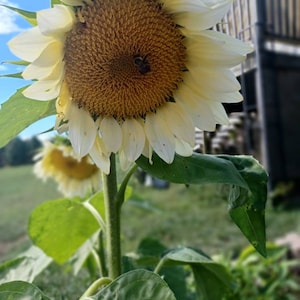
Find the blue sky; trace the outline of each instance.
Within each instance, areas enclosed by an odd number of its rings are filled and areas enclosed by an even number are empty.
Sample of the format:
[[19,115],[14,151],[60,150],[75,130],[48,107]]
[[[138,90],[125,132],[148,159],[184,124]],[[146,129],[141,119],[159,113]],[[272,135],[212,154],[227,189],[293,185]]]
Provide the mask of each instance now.
[[[9,40],[20,32],[32,26],[17,14],[5,8],[1,7],[0,8],[0,74],[6,74],[20,72],[20,67],[3,63],[3,62],[11,60],[18,60],[9,50],[7,44]],[[0,0],[0,4],[16,7],[30,11],[35,11],[47,8],[50,6],[50,0]],[[27,84],[24,80],[9,78],[0,78],[0,104],[4,102],[19,88]],[[23,131],[20,135],[23,138],[27,138],[31,136],[47,130],[53,126],[54,116],[40,121],[32,125]]]

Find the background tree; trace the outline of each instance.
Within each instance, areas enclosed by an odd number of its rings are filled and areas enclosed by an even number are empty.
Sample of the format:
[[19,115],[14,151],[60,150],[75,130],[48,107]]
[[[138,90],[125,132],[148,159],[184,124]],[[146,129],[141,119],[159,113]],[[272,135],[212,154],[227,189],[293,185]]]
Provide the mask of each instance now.
[[33,163],[33,158],[37,151],[41,146],[40,140],[35,136],[27,140],[23,140],[18,137],[15,138],[9,143],[4,147],[0,149],[0,167],[7,166],[16,166],[25,164],[29,164]]

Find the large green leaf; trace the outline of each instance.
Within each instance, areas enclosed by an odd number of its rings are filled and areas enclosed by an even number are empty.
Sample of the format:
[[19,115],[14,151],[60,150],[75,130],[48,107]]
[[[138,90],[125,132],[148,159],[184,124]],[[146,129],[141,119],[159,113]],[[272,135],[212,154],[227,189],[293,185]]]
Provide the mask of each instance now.
[[178,183],[192,184],[213,183],[221,183],[230,184],[231,188],[229,195],[229,211],[233,220],[257,251],[266,257],[266,251],[265,244],[266,240],[264,211],[267,198],[267,183],[268,177],[266,172],[262,166],[252,157],[246,156],[238,156],[222,155],[218,156],[201,154],[194,154],[189,157],[183,157],[176,155],[173,164],[167,164],[155,154],[153,157],[153,164],[150,164],[147,158],[141,157],[137,160],[137,164],[146,171],[152,175],[167,181]]
[[19,14],[27,21],[32,25],[35,26],[37,25],[36,17],[36,13],[34,12],[27,11],[13,7],[1,4],[0,5],[1,6],[5,7],[13,11],[18,13]]
[[[267,198],[267,188],[268,176],[265,170],[261,164],[257,160],[251,156],[239,155],[241,156],[221,155],[219,157],[227,160],[233,163],[234,166],[239,173],[243,177],[249,188],[245,190],[238,186],[236,193],[247,193],[243,196],[247,198],[247,202],[253,204],[255,208],[260,210],[264,210]],[[229,205],[233,208],[238,206],[242,203],[237,202],[238,198],[236,197],[232,197],[228,200],[230,201]]]
[[[131,259],[132,264],[135,268],[154,269],[155,265],[157,265],[161,258],[161,255],[167,251],[167,248],[156,239],[149,238],[145,238],[139,243],[137,251]],[[186,278],[187,274],[187,270],[182,266],[172,266],[170,267],[165,267],[161,269],[160,274],[164,279],[167,283],[170,288],[173,292],[177,300],[186,300],[188,292]]]
[[38,248],[32,245],[28,250],[12,260],[7,261],[0,265],[0,283],[4,283],[10,281],[14,281],[19,280],[32,282],[38,274],[39,275],[53,260],[50,258]]
[[172,165],[165,162],[156,154],[154,154],[152,159],[153,163],[150,165],[148,158],[141,156],[136,162],[140,167],[152,175],[161,179],[176,183],[193,184],[216,183],[223,183],[232,184],[247,188],[247,185],[235,167],[230,161],[211,155],[196,154],[196,153],[189,157],[184,157],[176,155]]
[[9,98],[6,102],[2,104],[0,112],[0,148],[6,145],[9,141],[26,128],[30,125],[39,120],[48,116],[56,114],[55,105],[55,100],[47,101],[40,101],[28,99],[23,96],[22,92],[26,87],[17,90],[17,92]]
[[192,269],[194,274],[197,293],[198,299],[203,300],[212,300],[221,299],[228,288],[229,290],[233,281],[231,277],[223,265],[216,263],[210,259],[206,256],[201,254],[190,248],[179,248],[171,251],[166,254],[162,259],[161,264],[166,265],[172,265],[185,264],[189,265]]
[[176,300],[175,296],[166,283],[160,276],[152,272],[145,270],[135,270],[124,274],[119,277],[110,284],[104,288],[94,296],[89,298],[96,300],[124,300],[133,299],[140,300],[144,299],[151,300]]
[[[230,215],[233,220],[257,251],[264,256],[267,256],[266,248],[265,217],[265,207],[267,199],[267,187],[268,175],[262,166],[253,157],[245,156],[238,156],[222,155],[223,158],[231,161],[247,183],[249,188],[248,191],[237,186],[232,188],[231,197],[229,197],[229,211]],[[237,193],[240,197],[235,197]]]
[[32,300],[50,300],[50,298],[49,298],[42,293],[37,287],[30,283],[22,281],[13,281],[0,285],[0,300]]
[[88,209],[84,205],[78,201],[67,199],[59,199],[46,202],[37,207],[31,214],[29,224],[29,234],[35,245],[41,248],[48,255],[54,259],[57,263],[63,263],[67,261],[85,241],[87,241],[99,228],[99,224]]

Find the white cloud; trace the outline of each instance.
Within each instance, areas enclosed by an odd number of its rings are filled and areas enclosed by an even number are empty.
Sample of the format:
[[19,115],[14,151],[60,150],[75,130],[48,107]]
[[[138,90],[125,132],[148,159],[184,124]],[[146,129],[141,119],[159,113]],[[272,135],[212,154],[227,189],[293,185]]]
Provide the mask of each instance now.
[[6,65],[0,64],[0,71],[7,71],[7,69],[8,69]]
[[[14,12],[4,7],[0,7],[0,34],[8,34],[22,31],[22,29],[18,26],[16,22],[17,18],[17,14]],[[13,3],[8,0],[0,0],[0,4],[6,5],[14,7],[17,7],[17,5]]]

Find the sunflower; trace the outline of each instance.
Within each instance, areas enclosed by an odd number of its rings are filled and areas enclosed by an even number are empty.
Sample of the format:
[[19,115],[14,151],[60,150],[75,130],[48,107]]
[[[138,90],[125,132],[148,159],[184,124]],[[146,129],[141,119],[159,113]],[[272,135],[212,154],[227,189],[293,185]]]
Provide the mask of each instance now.
[[191,156],[194,143],[194,128],[213,132],[217,124],[228,124],[228,119],[222,103],[237,102],[241,101],[240,86],[231,69],[242,61],[251,48],[238,40],[210,29],[226,14],[232,2],[231,0],[64,0],[62,4],[37,12],[37,26],[22,33],[9,42],[9,46],[13,53],[30,63],[23,73],[24,79],[35,80],[24,92],[25,97],[40,100],[56,99],[57,118],[56,129],[60,132],[67,131],[75,152],[80,157],[89,154],[105,174],[110,172],[109,156],[118,152],[121,164],[124,168],[143,154],[151,159],[154,150],[165,162],[172,163],[175,153],[184,156]]
[[35,158],[36,162],[34,166],[34,172],[36,176],[44,180],[44,181],[50,178],[54,179],[58,184],[58,190],[68,197],[79,196],[84,197],[89,192],[98,191],[101,187],[101,170],[92,162],[88,156],[85,156],[79,159],[76,156],[71,145],[50,143],[51,142],[45,142],[45,144],[41,151]]

